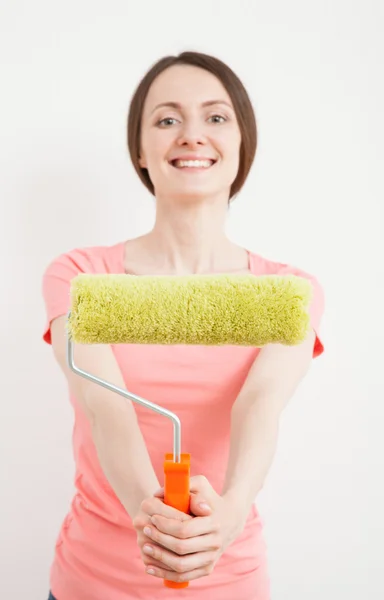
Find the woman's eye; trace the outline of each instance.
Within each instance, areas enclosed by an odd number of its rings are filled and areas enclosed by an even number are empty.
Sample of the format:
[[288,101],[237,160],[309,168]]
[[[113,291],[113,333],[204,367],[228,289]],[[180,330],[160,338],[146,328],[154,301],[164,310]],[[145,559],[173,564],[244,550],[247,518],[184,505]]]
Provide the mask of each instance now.
[[[211,119],[215,119],[214,123],[215,122],[218,123],[227,121],[226,120],[226,118],[221,115],[214,115],[209,118]],[[221,122],[220,120],[221,118]]]
[[166,126],[171,124],[176,121],[176,119],[168,117],[169,118],[165,118],[157,122],[159,123],[156,123],[160,126]]

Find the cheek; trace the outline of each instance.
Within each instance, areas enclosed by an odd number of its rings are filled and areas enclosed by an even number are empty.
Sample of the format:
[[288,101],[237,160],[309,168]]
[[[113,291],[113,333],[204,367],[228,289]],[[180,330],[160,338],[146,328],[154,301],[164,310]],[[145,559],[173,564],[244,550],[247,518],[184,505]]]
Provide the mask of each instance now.
[[146,150],[145,154],[147,158],[148,165],[153,167],[156,170],[161,168],[161,164],[166,160],[167,155],[169,154],[170,148],[172,142],[167,138],[170,136],[158,135],[152,135],[147,137],[145,141],[145,148]]
[[235,129],[231,131],[223,131],[221,135],[216,136],[216,143],[217,147],[224,157],[228,157],[228,160],[234,161],[238,160],[241,142],[241,137],[238,131]]

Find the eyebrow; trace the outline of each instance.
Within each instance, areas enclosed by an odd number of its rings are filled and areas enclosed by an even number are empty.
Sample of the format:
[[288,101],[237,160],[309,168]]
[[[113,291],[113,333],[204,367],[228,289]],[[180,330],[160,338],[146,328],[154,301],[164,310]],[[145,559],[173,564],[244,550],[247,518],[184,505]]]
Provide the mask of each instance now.
[[[171,107],[177,109],[181,109],[182,105],[176,102],[168,101],[169,102],[164,102],[157,105],[152,111],[152,113],[156,111],[158,108],[165,107]],[[201,106],[204,107],[221,104],[225,105],[229,107],[233,110],[233,108],[231,104],[224,100],[208,100],[210,101],[203,102]]]

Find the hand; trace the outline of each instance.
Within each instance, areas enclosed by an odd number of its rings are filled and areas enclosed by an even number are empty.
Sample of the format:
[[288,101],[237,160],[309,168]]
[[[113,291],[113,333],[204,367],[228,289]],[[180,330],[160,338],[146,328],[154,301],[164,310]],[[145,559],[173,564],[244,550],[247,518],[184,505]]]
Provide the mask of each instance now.
[[[169,568],[163,563],[144,551],[144,546],[150,542],[152,547],[156,547],[156,552],[160,552],[160,547],[150,539],[144,530],[147,527],[151,529],[155,529],[151,520],[152,515],[156,515],[165,519],[170,520],[174,523],[180,523],[192,520],[193,516],[184,513],[163,503],[164,495],[164,491],[160,490],[154,496],[145,499],[141,504],[139,512],[133,520],[133,525],[136,530],[137,542],[141,552],[141,556],[146,567],[150,566],[161,569]],[[204,507],[193,506],[197,513],[202,515],[211,513],[209,507],[204,509]]]
[[[174,509],[163,504],[158,512],[154,500],[164,497],[162,491],[156,495],[158,498],[143,502],[143,512],[149,511],[151,514],[149,520],[149,532],[144,531],[145,543],[141,548],[145,556],[144,562],[152,571],[146,570],[156,577],[178,582],[190,581],[211,574],[221,555],[240,533],[245,525],[246,517],[230,498],[218,495],[204,476],[191,477],[190,484],[191,497],[190,502],[190,510],[195,517],[181,513],[175,514]],[[147,554],[146,547],[152,548],[152,554]]]

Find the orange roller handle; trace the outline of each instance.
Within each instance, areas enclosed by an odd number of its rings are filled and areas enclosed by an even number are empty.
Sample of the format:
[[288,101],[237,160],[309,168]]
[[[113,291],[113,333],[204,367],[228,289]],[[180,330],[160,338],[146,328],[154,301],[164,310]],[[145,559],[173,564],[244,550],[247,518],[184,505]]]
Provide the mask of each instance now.
[[[182,452],[179,463],[175,463],[173,459],[173,453],[168,453],[165,455],[164,468],[164,503],[178,510],[187,514],[190,512],[190,454]],[[164,580],[164,585],[169,588],[179,589],[188,587],[189,582],[176,582]]]

